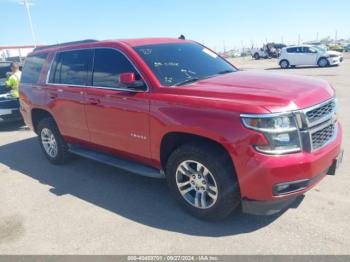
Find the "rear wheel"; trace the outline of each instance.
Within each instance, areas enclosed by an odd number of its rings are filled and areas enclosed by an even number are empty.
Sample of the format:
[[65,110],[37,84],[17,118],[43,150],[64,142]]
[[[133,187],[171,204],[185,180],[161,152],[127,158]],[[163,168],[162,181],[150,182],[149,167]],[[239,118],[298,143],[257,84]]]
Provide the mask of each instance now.
[[286,60],[281,60],[280,63],[280,67],[283,69],[285,69],[289,67],[289,62]]
[[329,61],[325,58],[320,58],[318,62],[318,66],[321,67],[325,67],[329,66]]
[[260,59],[260,55],[257,53],[254,54],[254,59],[259,60]]
[[68,150],[68,147],[60,133],[55,122],[52,118],[46,118],[41,120],[38,125],[37,130],[39,137],[39,142],[44,153],[47,158],[51,163],[56,164],[62,164],[68,161],[71,155]]
[[167,179],[170,188],[174,194],[178,202],[191,214],[201,219],[210,220],[219,220],[224,218],[230,214],[240,203],[240,195],[237,181],[232,164],[228,156],[220,150],[215,149],[211,146],[199,145],[182,145],[172,153],[167,163],[166,171]]

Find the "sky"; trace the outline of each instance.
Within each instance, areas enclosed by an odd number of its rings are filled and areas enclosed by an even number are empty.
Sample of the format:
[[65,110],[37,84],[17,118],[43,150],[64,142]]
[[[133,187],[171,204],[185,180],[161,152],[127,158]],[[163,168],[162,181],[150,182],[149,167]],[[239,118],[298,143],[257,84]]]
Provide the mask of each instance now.
[[[105,39],[155,37],[177,37],[182,34],[189,38],[202,43],[218,51],[244,47],[258,46],[266,42],[283,42],[287,44],[296,44],[300,35],[301,42],[329,36],[334,38],[337,31],[338,38],[350,38],[350,0],[291,0],[272,0],[268,1],[248,0],[115,0],[29,0],[32,4],[31,11],[33,25],[38,44],[51,44],[84,39]],[[0,0],[1,25],[0,40],[0,45],[21,45],[33,43],[26,11],[20,0]]]

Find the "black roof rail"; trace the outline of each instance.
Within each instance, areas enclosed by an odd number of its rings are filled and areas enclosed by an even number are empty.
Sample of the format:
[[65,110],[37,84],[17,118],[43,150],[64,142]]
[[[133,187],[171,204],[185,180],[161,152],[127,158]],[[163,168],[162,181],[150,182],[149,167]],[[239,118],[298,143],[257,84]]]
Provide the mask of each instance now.
[[98,40],[90,39],[85,39],[87,40],[83,40],[68,42],[62,43],[50,45],[41,46],[34,48],[33,52],[34,51],[43,50],[48,48],[64,46],[74,44],[78,44],[87,43],[98,42]]

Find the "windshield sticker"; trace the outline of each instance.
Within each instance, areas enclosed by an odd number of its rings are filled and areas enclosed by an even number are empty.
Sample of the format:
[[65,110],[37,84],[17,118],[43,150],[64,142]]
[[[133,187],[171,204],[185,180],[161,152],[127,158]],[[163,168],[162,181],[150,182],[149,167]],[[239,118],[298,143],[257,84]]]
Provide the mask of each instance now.
[[205,47],[202,51],[207,54],[214,58],[217,58],[217,54],[216,54],[208,49],[206,48]]
[[148,48],[144,48],[146,49],[139,49],[139,51],[143,53],[145,55],[150,55],[152,53],[152,49]]

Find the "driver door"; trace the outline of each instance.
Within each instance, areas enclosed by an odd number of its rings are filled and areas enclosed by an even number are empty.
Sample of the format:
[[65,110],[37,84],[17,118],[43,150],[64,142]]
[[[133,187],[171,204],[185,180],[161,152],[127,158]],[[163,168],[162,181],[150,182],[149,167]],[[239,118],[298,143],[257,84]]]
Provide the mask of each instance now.
[[94,61],[91,87],[86,90],[86,116],[91,142],[106,149],[110,149],[121,153],[125,153],[126,157],[132,155],[146,157],[150,157],[149,129],[149,111],[150,107],[149,100],[149,94],[145,86],[144,90],[129,90],[118,82],[120,73],[133,72],[140,78],[140,76],[136,69],[125,55],[115,49],[107,48],[95,49],[94,56]]
[[303,50],[302,48],[304,58],[303,61],[305,65],[317,65],[317,59],[318,55],[317,50],[313,49],[315,48],[307,47],[303,47]]

